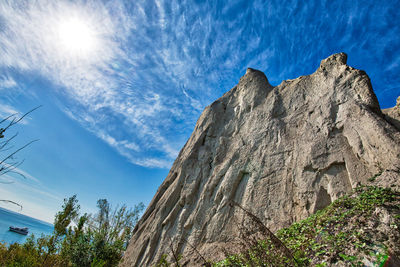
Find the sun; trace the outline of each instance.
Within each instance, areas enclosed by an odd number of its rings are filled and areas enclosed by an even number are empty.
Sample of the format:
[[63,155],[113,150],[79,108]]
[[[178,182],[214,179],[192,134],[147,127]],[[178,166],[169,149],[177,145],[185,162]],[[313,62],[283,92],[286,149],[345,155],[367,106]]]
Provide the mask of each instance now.
[[71,19],[66,19],[60,22],[58,26],[58,35],[60,44],[64,50],[74,55],[83,56],[87,55],[95,50],[96,46],[96,33],[85,20],[78,18],[69,18]]

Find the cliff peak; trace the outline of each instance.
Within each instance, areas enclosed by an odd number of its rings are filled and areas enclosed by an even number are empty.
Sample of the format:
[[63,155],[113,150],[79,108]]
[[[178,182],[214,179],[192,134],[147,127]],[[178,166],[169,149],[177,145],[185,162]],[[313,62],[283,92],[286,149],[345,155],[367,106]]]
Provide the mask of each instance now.
[[339,53],[337,53],[332,55],[325,59],[321,61],[320,67],[332,65],[346,65],[347,63],[347,54],[343,52]]

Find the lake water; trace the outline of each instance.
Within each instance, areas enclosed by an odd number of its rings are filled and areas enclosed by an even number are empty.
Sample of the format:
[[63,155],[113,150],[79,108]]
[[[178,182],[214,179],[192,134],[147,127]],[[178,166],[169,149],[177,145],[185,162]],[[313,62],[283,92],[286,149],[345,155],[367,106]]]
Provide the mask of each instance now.
[[[53,231],[53,225],[18,213],[4,209],[5,208],[0,208],[0,242],[4,242],[10,244],[15,242],[20,244],[24,243],[28,236],[29,236],[33,233],[36,238],[41,236],[43,234],[51,234]],[[9,231],[9,226],[22,227],[29,227],[29,234],[26,236],[16,233]]]

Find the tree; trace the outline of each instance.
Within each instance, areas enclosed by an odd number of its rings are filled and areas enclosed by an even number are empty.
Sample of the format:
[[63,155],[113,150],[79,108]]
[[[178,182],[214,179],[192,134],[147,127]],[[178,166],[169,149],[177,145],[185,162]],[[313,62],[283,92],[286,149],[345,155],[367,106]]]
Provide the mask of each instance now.
[[62,207],[62,211],[58,212],[55,217],[54,226],[54,231],[52,236],[48,239],[47,246],[47,252],[43,261],[43,264],[45,264],[48,256],[53,254],[57,252],[61,247],[61,241],[64,236],[69,232],[68,228],[71,223],[78,215],[80,207],[77,200],[76,195],[74,195],[68,199],[64,199],[64,203]]
[[116,266],[119,262],[126,248],[135,226],[144,207],[143,202],[129,209],[126,205],[118,206],[113,209],[110,204],[106,199],[99,199],[97,202],[98,213],[94,214],[85,214],[77,219],[76,226],[72,229],[70,228],[66,233],[66,235],[62,242],[60,255],[74,266]]
[[[19,175],[25,178],[24,174],[18,171],[18,167],[25,161],[23,160],[17,160],[15,156],[16,154],[31,144],[39,140],[33,140],[29,142],[21,147],[13,151],[13,147],[12,143],[17,136],[18,132],[8,138],[5,137],[5,132],[21,121],[29,114],[42,106],[39,106],[27,112],[20,117],[17,116],[17,114],[13,114],[0,121],[0,126],[4,125],[4,127],[0,128],[0,154],[6,153],[6,155],[1,157],[0,164],[0,176],[4,175],[8,173],[14,173]],[[19,206],[22,210],[22,205],[10,200],[0,199],[0,202],[5,202],[13,204]],[[4,181],[0,181],[0,183],[8,183]]]
[[72,263],[73,266],[90,266],[93,261],[91,254],[91,247],[92,245],[91,240],[91,236],[90,232],[84,230],[88,219],[88,215],[86,213],[80,217],[77,226],[73,230],[69,228],[65,238],[62,242],[60,254],[62,258],[68,262]]
[[127,205],[117,206],[113,211],[107,199],[99,199],[97,202],[97,206],[99,210],[97,214],[96,214],[90,218],[90,223],[96,233],[103,237],[106,242],[115,242],[118,240],[122,240],[125,246],[127,246],[131,236],[134,226],[137,222],[140,214],[144,207],[143,203],[140,203],[132,208],[128,209]]
[[137,222],[140,214],[144,207],[143,203],[140,203],[129,209],[126,205],[118,206],[113,209],[110,204],[106,199],[99,199],[97,203],[98,213],[89,218],[89,227],[93,235],[94,258],[100,259],[106,262],[106,266],[113,266],[117,264],[121,258],[124,250],[125,250],[132,235],[133,229]]

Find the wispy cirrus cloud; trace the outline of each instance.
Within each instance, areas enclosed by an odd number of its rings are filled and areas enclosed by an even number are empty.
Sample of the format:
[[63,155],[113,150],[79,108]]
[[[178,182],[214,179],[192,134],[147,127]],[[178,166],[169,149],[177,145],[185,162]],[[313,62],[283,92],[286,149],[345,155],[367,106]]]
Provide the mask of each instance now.
[[[9,119],[3,122],[3,127],[8,124],[11,120],[20,118],[20,117],[24,115],[24,113],[18,110],[12,106],[4,103],[0,102],[0,120],[7,119],[5,118],[10,117]],[[29,115],[25,117],[23,117],[25,118],[18,122],[18,124],[22,124],[24,125],[28,124],[30,119]]]
[[0,76],[0,91],[2,90],[9,89],[17,87],[17,82],[9,75],[4,75]]
[[[394,22],[398,17],[395,5],[371,3],[367,5],[362,1],[308,2],[289,1],[283,5],[280,1],[239,1],[200,3],[192,1],[58,1],[43,0],[35,1],[0,2],[0,51],[2,68],[35,71],[63,89],[58,93],[67,97],[60,102],[62,110],[133,163],[148,167],[168,168],[190,133],[202,109],[235,84],[248,66],[264,70],[272,84],[278,84],[281,80],[309,73],[315,69],[321,59],[335,52],[346,51],[356,65],[367,64],[369,74],[380,81],[375,86],[379,99],[386,102],[384,88],[399,88],[400,82],[398,75],[399,65],[396,57],[390,57],[399,46],[400,28]],[[72,18],[81,18],[92,32],[95,44],[88,53],[76,55],[64,49],[58,25]],[[388,66],[385,73],[379,65]],[[391,89],[390,94],[397,94]]]
[[[11,167],[10,170],[10,172],[7,172],[1,175],[0,178],[0,183],[4,182],[7,183],[11,183],[15,181],[17,175],[18,177],[19,178],[27,179],[36,183],[36,184],[40,184],[40,183],[39,179],[38,179],[25,171],[17,167]],[[2,164],[6,167],[11,166],[10,164],[4,163]]]
[[9,105],[3,104],[1,105],[0,106],[0,116],[2,119],[14,114],[18,114],[20,112],[18,111],[13,107]]

